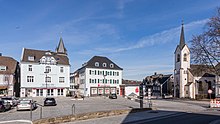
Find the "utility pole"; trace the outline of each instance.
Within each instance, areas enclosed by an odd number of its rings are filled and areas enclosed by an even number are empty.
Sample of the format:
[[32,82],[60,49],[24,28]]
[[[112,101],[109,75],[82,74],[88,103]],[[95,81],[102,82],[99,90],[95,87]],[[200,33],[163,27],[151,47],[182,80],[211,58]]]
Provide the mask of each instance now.
[[145,80],[143,80],[143,81],[139,86],[139,91],[140,103],[140,107],[142,110],[143,106],[143,101],[144,95],[143,88],[145,84]]

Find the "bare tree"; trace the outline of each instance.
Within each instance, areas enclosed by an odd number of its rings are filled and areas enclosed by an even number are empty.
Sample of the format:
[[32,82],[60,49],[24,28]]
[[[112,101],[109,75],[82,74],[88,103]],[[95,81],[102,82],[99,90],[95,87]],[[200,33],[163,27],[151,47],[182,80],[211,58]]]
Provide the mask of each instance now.
[[[220,7],[218,7],[217,10],[217,14],[211,18],[209,20],[206,24],[206,29],[202,34],[195,36],[194,35],[191,41],[191,47],[192,59],[194,63],[198,64],[202,64],[211,66],[213,68],[213,72],[218,75],[220,75],[220,66],[219,62],[220,60]],[[219,66],[216,66],[218,63],[219,65]]]

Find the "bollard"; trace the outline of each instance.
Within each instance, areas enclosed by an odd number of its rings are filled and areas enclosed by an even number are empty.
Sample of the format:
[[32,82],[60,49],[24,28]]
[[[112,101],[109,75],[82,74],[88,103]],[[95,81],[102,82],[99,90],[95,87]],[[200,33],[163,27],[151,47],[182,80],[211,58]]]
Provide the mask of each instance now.
[[42,119],[42,107],[41,105],[40,112],[40,119]]
[[[72,107],[72,115],[74,115],[75,115],[75,104],[73,104]],[[74,107],[74,112],[73,110]],[[74,114],[73,114],[73,113],[74,113]]]
[[33,103],[31,101],[30,106],[30,121],[32,121],[32,107]]

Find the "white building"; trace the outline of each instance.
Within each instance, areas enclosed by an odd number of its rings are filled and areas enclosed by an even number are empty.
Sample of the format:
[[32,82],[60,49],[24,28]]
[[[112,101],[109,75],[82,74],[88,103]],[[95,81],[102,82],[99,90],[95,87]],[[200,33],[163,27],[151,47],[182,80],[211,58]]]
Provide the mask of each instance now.
[[59,44],[57,48],[56,47],[56,52],[40,50],[36,50],[23,48],[20,65],[21,69],[21,85],[20,96],[23,97],[28,97],[33,96],[31,97],[46,96],[65,96],[68,91],[70,84],[70,66],[69,61],[66,50],[62,38],[60,38]]
[[83,64],[83,67],[79,69],[75,72],[77,77],[73,78],[77,81],[75,81],[75,85],[78,85],[78,90],[80,94],[80,95],[89,96],[109,95],[111,93],[115,93],[119,94],[119,87],[122,83],[122,71],[123,69],[121,68],[109,59],[107,57],[95,56],[94,57],[90,59],[87,63]]
[[174,79],[174,95],[175,97],[184,98],[194,98],[192,99],[201,98],[207,98],[208,96],[208,91],[209,89],[213,90],[213,95],[217,96],[219,94],[215,94],[215,76],[214,74],[211,66],[203,65],[194,65],[190,64],[190,50],[186,43],[185,44],[184,32],[184,28],[182,23],[182,26],[179,45],[177,45],[175,52],[175,60]]

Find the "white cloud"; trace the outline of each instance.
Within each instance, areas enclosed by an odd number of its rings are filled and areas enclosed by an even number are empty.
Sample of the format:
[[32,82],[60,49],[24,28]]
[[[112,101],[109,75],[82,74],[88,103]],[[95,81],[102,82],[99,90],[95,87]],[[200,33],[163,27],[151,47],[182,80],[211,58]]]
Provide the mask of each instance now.
[[[164,44],[169,42],[173,42],[179,39],[180,29],[181,28],[180,26],[178,27],[172,28],[149,36],[146,36],[137,41],[136,44],[133,44],[129,46],[117,48],[109,48],[105,49],[101,48],[94,49],[100,52],[108,51],[119,52],[130,50],[141,48],[148,46],[153,46],[157,44]],[[192,30],[194,30],[200,26],[205,24],[208,20],[209,19],[205,19],[197,21],[196,21],[189,23],[183,26],[189,31]]]

